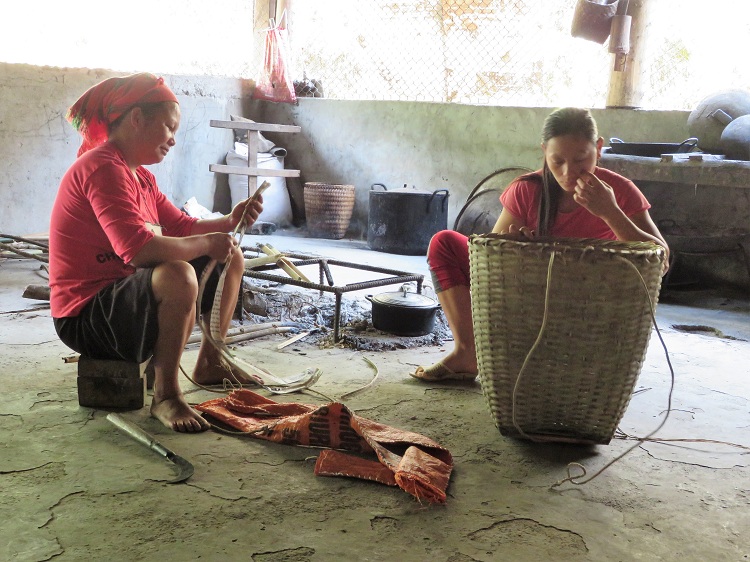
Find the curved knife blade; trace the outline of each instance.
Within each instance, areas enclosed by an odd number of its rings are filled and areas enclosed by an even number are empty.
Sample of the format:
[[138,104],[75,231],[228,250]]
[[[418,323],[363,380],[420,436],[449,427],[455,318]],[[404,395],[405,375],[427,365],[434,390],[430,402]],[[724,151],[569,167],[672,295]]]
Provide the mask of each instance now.
[[112,424],[132,438],[172,462],[177,469],[178,473],[174,479],[168,481],[168,483],[179,483],[185,481],[193,475],[194,471],[193,465],[187,460],[171,451],[160,443],[153,437],[139,427],[127,421],[116,413],[109,413],[106,417]]

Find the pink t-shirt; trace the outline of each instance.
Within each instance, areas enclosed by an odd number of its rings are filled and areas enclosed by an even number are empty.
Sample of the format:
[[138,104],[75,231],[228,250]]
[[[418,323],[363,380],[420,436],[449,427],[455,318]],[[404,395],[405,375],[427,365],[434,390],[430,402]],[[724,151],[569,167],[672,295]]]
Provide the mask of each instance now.
[[196,219],[184,214],[160,192],[153,174],[141,166],[136,169],[138,180],[132,174],[119,150],[112,143],[107,143],[85,153],[71,166],[62,179],[52,211],[50,224],[49,259],[52,316],[56,318],[76,316],[89,300],[101,289],[133,273],[136,269],[128,263],[154,235],[148,224],[161,226],[163,235],[177,237],[188,236]]
[[[500,202],[512,215],[524,221],[526,226],[536,230],[538,223],[538,211],[542,182],[541,170],[522,176],[509,185],[500,197]],[[615,240],[616,236],[605,222],[582,207],[578,207],[574,211],[567,213],[558,213],[548,235],[555,237],[592,238]],[[612,187],[618,207],[629,217],[649,209],[651,206],[645,197],[633,182],[609,170],[597,167],[593,174]]]

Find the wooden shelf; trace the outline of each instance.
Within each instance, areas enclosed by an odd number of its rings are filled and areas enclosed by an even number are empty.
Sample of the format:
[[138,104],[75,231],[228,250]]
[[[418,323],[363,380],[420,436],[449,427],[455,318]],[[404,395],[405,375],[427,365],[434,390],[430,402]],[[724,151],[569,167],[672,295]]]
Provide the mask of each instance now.
[[302,131],[300,126],[259,123],[256,123],[240,121],[234,121],[210,120],[210,126],[216,128],[222,128],[246,130],[250,131],[265,132],[292,133],[297,133]]
[[208,169],[213,172],[229,174],[241,175],[257,177],[257,176],[272,177],[300,177],[300,171],[292,169],[281,169],[283,170],[233,166],[217,164],[211,164]]
[[259,168],[257,155],[259,150],[261,132],[284,133],[296,133],[301,132],[301,126],[273,124],[240,121],[210,120],[209,125],[214,128],[248,130],[247,140],[248,150],[247,165],[246,167],[217,164],[209,164],[210,172],[247,176],[248,180],[248,197],[252,195],[257,187],[257,177],[300,177],[300,171],[292,169],[273,169]]

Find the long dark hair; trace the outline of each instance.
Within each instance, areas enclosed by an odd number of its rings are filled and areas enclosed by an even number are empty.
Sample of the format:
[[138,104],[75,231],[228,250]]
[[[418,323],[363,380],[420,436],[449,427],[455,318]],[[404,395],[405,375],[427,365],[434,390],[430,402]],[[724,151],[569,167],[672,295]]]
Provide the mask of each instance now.
[[[599,137],[597,125],[589,110],[576,108],[562,108],[554,111],[545,120],[542,132],[542,142],[546,144],[551,139],[558,136],[573,135],[584,138],[595,144]],[[542,187],[538,212],[538,225],[537,230],[539,235],[547,235],[552,227],[557,216],[559,204],[563,190],[548,167],[545,157],[542,174]]]

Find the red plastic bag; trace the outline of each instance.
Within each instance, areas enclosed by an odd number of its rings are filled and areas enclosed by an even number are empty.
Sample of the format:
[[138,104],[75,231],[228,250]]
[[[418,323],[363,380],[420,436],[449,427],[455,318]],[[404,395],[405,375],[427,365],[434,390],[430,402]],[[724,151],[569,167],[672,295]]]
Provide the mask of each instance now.
[[287,37],[287,29],[277,26],[273,26],[267,30],[265,40],[265,54],[263,67],[252,96],[255,99],[296,104],[297,100],[292,80],[287,63],[289,59]]

